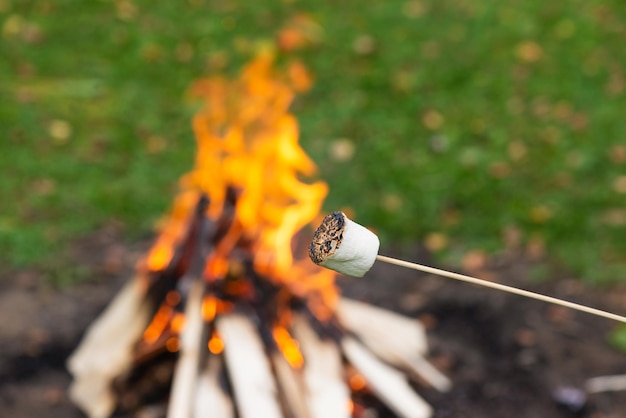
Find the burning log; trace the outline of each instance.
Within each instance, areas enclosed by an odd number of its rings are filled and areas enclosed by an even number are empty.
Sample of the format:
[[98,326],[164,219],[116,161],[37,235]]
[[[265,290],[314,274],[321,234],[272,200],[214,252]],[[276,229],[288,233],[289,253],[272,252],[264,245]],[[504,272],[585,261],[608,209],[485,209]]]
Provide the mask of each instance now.
[[260,416],[270,418],[274,417],[278,418],[282,417],[276,385],[261,339],[258,335],[251,320],[242,314],[231,313],[217,318],[217,329],[224,341],[226,363],[234,386],[235,398],[239,413],[242,418],[252,418]]
[[170,402],[168,408],[168,418],[191,418],[194,404],[193,394],[198,377],[198,373],[201,354],[201,344],[204,339],[204,329],[201,309],[202,305],[204,283],[200,280],[196,280],[191,286],[185,311],[185,319],[186,323],[180,339],[180,353],[174,374]]
[[291,367],[289,363],[278,351],[274,351],[271,355],[271,360],[276,376],[277,383],[283,398],[285,409],[289,412],[285,415],[297,418],[310,418],[306,397],[306,389],[300,375],[299,371]]
[[[138,266],[138,277],[125,287],[101,319],[95,322],[68,364],[75,379],[71,391],[73,401],[92,418],[109,417],[116,408],[132,412],[149,405],[165,405],[169,418],[191,418],[211,415],[219,418],[244,417],[344,418],[351,416],[351,397],[355,390],[371,391],[402,417],[420,418],[431,416],[430,407],[412,390],[400,368],[410,374],[418,373],[435,388],[446,389],[450,382],[432,368],[425,367],[426,339],[420,323],[340,297],[331,271],[318,268],[306,258],[306,254],[292,253],[292,245],[299,232],[316,218],[328,187],[322,182],[307,184],[300,178],[314,174],[315,166],[297,144],[297,121],[287,111],[298,82],[288,78],[303,72],[301,67],[285,79],[274,74],[271,56],[262,55],[246,67],[240,80],[233,82],[215,78],[198,83],[196,89],[208,103],[193,119],[199,150],[195,169],[181,179],[182,192],[153,247]],[[356,367],[367,382],[357,389],[345,383],[347,373]]]
[[303,317],[297,317],[293,324],[294,333],[300,344],[306,363],[304,370],[304,375],[308,391],[308,401],[311,418],[345,418],[350,416],[347,399],[349,399],[349,390],[343,378],[343,368],[339,346],[329,339],[323,340],[319,337]]

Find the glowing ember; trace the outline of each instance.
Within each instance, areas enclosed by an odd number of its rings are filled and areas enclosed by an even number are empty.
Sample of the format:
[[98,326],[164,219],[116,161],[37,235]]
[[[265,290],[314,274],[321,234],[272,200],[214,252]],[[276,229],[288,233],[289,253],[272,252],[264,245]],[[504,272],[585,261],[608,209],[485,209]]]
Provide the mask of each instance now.
[[208,346],[209,351],[214,354],[219,354],[223,351],[224,347],[224,344],[220,337],[214,332],[211,338],[209,339]]
[[361,374],[355,373],[350,376],[348,383],[353,391],[360,391],[364,390],[367,384],[367,381]]
[[295,368],[301,368],[304,362],[304,360],[299,348],[298,344],[291,336],[285,328],[277,326],[273,330],[273,336],[279,348],[284,355],[288,363]]

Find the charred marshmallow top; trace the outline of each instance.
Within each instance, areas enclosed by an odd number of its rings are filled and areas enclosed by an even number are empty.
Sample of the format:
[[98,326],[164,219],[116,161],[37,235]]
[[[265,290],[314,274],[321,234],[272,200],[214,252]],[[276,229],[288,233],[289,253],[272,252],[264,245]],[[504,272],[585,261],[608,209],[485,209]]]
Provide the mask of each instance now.
[[352,221],[342,212],[336,211],[325,217],[321,224],[315,232],[313,239],[309,247],[309,256],[314,263],[346,275],[356,277],[361,277],[370,270],[376,259],[380,244],[378,237],[366,228]]

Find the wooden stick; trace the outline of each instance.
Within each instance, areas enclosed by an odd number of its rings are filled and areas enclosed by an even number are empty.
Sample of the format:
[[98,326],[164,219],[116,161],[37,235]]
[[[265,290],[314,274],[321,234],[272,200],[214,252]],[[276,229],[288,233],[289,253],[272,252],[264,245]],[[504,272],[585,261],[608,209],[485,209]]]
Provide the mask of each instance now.
[[[377,354],[377,348],[381,346],[392,347],[399,358],[403,358],[427,353],[427,339],[425,330],[417,320],[396,313],[345,297],[341,297],[336,306],[336,313],[340,323],[345,327],[356,334],[362,342]],[[391,361],[394,365],[398,361]]]
[[234,388],[235,401],[239,418],[253,418],[257,417],[270,418],[282,418],[282,414],[278,399],[277,386],[270,365],[267,358],[262,340],[252,320],[242,313],[234,312],[218,316],[216,320],[217,329],[224,342],[225,363]]
[[277,350],[269,355],[269,357],[274,369],[277,384],[285,404],[285,406],[288,411],[288,416],[294,418],[312,418],[308,410],[305,387],[301,374],[294,370],[282,355]]
[[213,418],[235,418],[235,413],[231,397],[226,394],[220,384],[220,376],[224,368],[222,356],[210,354],[205,368],[198,377],[195,390],[194,411],[194,418],[212,417]]
[[167,414],[167,418],[191,418],[193,414],[194,402],[194,390],[198,378],[200,358],[203,350],[203,338],[204,322],[202,316],[202,303],[204,292],[204,281],[197,277],[191,286],[185,311],[186,322],[180,338],[181,342],[180,352],[174,373],[170,398]]
[[585,387],[588,393],[596,393],[612,391],[626,391],[626,375],[614,375],[610,376],[600,376],[590,379],[586,382]]
[[445,277],[478,285],[534,299],[580,311],[626,323],[626,317],[601,310],[582,305],[537,293],[516,288],[452,272],[405,261],[381,255],[377,255],[376,259],[383,262],[403,267],[428,273]]
[[139,278],[134,278],[122,288],[108,307],[90,327],[80,344],[68,359],[67,367],[75,379],[69,390],[70,399],[83,410],[89,418],[101,418],[111,416],[116,406],[117,398],[112,388],[113,380],[123,374],[131,367],[133,359],[133,347],[140,338],[150,319],[151,309],[145,298],[145,290]]
[[307,320],[300,316],[296,315],[292,329],[306,360],[304,367],[304,377],[308,392],[308,401],[311,418],[350,418],[349,404],[350,396],[349,390],[343,378],[343,368],[341,355],[338,345],[330,340],[323,340],[315,332]]
[[412,377],[416,377],[440,391],[444,392],[452,388],[449,379],[427,362],[423,357],[427,350],[426,332],[421,324],[416,320],[367,304],[343,297],[339,301],[336,306],[337,315],[340,323],[354,333],[368,349],[389,364],[410,371]]
[[404,375],[394,368],[384,363],[376,356],[370,352],[355,339],[350,337],[344,337],[341,342],[342,349],[347,359],[365,378],[372,391],[377,394],[382,401],[401,418],[431,418],[433,409],[419,396],[413,390],[406,380]]

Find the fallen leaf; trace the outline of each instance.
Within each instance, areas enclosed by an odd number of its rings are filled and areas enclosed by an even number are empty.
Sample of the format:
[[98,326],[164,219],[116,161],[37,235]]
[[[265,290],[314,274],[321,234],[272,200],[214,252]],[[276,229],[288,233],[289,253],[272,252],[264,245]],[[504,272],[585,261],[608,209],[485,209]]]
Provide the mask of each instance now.
[[626,194],[626,175],[622,175],[614,179],[613,183],[613,187],[614,191],[620,194]]
[[437,111],[432,109],[425,112],[422,116],[422,121],[424,126],[429,130],[434,131],[442,127],[444,123],[444,117]]
[[56,145],[61,145],[66,143],[70,137],[72,133],[72,127],[69,122],[59,119],[55,119],[49,122],[48,128],[48,132],[51,137]]
[[369,35],[365,34],[359,36],[354,40],[353,45],[353,51],[359,55],[369,55],[373,53],[376,46],[374,38]]
[[411,0],[406,2],[405,2],[402,8],[402,12],[406,17],[414,19],[423,16],[428,10],[426,5],[422,1],[418,0]]
[[332,142],[330,150],[330,156],[334,161],[343,162],[349,161],[353,158],[355,151],[355,146],[353,141],[349,139],[345,138],[341,138]]
[[424,244],[427,249],[432,252],[436,252],[440,251],[444,249],[448,246],[448,237],[444,234],[440,232],[433,232],[428,234],[424,240]]
[[487,261],[487,256],[485,252],[481,250],[471,250],[466,253],[463,257],[462,262],[462,266],[464,270],[472,272],[482,269],[486,265]]
[[621,164],[625,162],[626,162],[626,146],[622,145],[615,145],[610,149],[609,153],[609,157],[611,161],[615,164]]
[[515,54],[518,60],[527,63],[533,63],[538,61],[542,58],[543,54],[543,50],[541,46],[537,43],[533,41],[525,41],[519,44],[518,44],[515,50]]
[[508,149],[508,153],[512,161],[519,161],[524,159],[527,154],[527,148],[524,142],[519,140],[514,140],[509,143]]
[[402,197],[396,194],[390,193],[383,196],[382,203],[382,207],[389,212],[394,212],[401,208],[404,202]]
[[543,205],[539,205],[534,207],[530,211],[530,217],[533,222],[538,223],[544,223],[549,220],[552,216],[552,212],[547,206]]

